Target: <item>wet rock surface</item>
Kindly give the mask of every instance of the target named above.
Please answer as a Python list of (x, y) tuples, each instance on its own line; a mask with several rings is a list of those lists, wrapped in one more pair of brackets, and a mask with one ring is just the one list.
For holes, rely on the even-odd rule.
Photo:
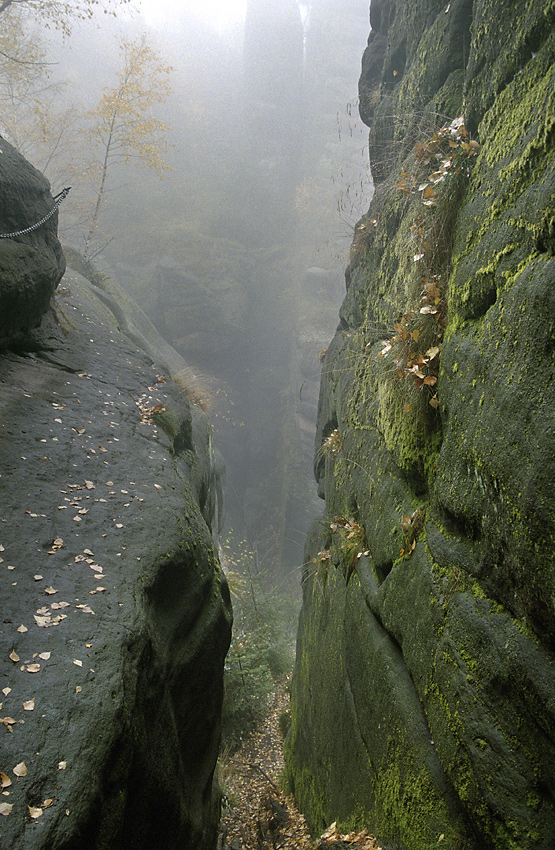
[[(218, 820), (218, 798), (212, 786), (219, 739), (223, 660), (229, 643), (230, 613), (228, 590), (216, 560), (212, 534), (216, 522), (216, 460), (205, 415), (188, 403), (185, 391), (171, 382), (170, 376), (120, 330), (117, 319), (88, 281), (73, 273), (66, 276), (43, 323), (16, 351), (5, 351), (0, 360), (0, 460), (2, 613), (0, 633), (0, 715), (4, 720), (0, 769), (12, 781), (1, 801), (11, 809), (0, 820), (0, 843), (11, 848), (208, 848), (214, 845)], [(24, 762), (25, 776), (13, 771)]]
[[(38, 325), (65, 270), (65, 262), (57, 235), (57, 211), (44, 224), (28, 233), (20, 235), (12, 239), (0, 238), (0, 345)], [(18, 232), (36, 224), (55, 207), (48, 181), (10, 145), (0, 136), (0, 234), (4, 235)]]

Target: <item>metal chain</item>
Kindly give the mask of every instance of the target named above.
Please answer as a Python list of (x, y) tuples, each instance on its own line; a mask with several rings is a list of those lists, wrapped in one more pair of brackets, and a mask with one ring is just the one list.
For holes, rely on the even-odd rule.
[(52, 217), (61, 203), (69, 193), (71, 187), (66, 187), (58, 195), (54, 197), (54, 207), (38, 222), (24, 229), (10, 233), (4, 234), (0, 234), (0, 239), (12, 238), (24, 235), (37, 229)]

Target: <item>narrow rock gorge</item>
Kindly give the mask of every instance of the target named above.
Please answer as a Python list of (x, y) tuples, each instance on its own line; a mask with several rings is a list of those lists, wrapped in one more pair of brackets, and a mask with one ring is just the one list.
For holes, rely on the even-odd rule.
[(371, 34), (362, 63), (359, 110), (370, 129), (370, 160), (375, 190), (368, 212), (356, 226), (339, 326), (323, 364), (314, 469), (325, 508), (308, 538), (292, 702), (292, 724), (286, 744), (287, 777), (315, 832), (335, 820), (345, 826), (366, 826), (389, 847), (417, 850), (438, 846), (471, 850), (550, 850), (555, 840), (555, 606), (554, 393), (553, 375), (555, 250), (555, 3), (541, 0), (427, 0), (423, 2), (371, 0)]
[[(219, 817), (219, 794), (213, 780), (219, 744), (224, 658), (229, 644), (231, 620), (229, 593), (217, 559), (214, 540), (221, 517), (222, 462), (212, 444), (211, 428), (203, 412), (188, 401), (186, 389), (171, 379), (186, 366), (117, 284), (100, 275), (92, 282), (74, 271), (67, 271), (56, 233), (57, 212), (38, 229), (0, 242), (0, 305), (2, 348), (0, 355), (0, 454), (2, 610), (0, 629), (0, 694), (2, 729), (1, 845), (13, 850), (37, 848), (95, 850), (125, 848), (214, 848)], [(28, 228), (54, 208), (47, 181), (4, 141), (0, 140), (0, 230), (4, 235)]]

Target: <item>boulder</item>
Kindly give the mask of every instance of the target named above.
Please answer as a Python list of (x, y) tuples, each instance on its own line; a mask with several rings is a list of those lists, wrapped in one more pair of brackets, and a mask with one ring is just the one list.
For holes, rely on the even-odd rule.
[(140, 333), (148, 335), (148, 327), (133, 315), (134, 341), (124, 332), (109, 304), (118, 290), (106, 294), (75, 273), (67, 274), (54, 297), (53, 308), (17, 351), (1, 355), (0, 540), (4, 589), (0, 630), (0, 700), (4, 729), (0, 768), (9, 779), (0, 820), (0, 843), (15, 850), (89, 850), (163, 847), (167, 850), (206, 850), (215, 846), (220, 802), (213, 776), (219, 744), (223, 662), (229, 644), (231, 615), (228, 590), (216, 557), (213, 537), (221, 472), (207, 421), (165, 369), (136, 345)]
[(17, 233), (34, 225), (46, 216), (55, 206), (48, 181), (8, 143), (0, 136), (0, 346), (4, 346), (19, 335), (40, 324), (42, 316), (48, 307), (49, 301), (65, 270), (65, 263), (61, 247), (57, 237), (57, 211), (43, 224), (27, 233), (5, 238), (7, 234)]

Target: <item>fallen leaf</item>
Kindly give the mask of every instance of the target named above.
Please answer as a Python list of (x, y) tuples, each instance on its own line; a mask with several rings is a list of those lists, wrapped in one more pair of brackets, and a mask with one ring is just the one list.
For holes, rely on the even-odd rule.
[(83, 551), (85, 555), (93, 556), (94, 558), (94, 553), (89, 549), (84, 549)]
[(44, 808), (42, 809), (50, 807), (53, 803), (53, 799), (52, 798), (48, 798), (50, 799), (47, 799), (41, 803), (41, 807)]
[(44, 652), (40, 653), (38, 657), (44, 660), (49, 660), (51, 656), (51, 652), (47, 651), (49, 652)]
[(41, 667), (41, 665), (37, 663), (29, 664), (26, 668), (27, 672), (31, 673), (35, 673), (39, 671)]
[(7, 775), (0, 771), (0, 776), (1, 788), (3, 789), (8, 787), (12, 785), (12, 781)]
[(42, 808), (36, 807), (28, 806), (29, 814), (32, 819), (36, 819), (42, 816), (43, 812)]
[(161, 485), (155, 484), (154, 485), (155, 488), (160, 490), (162, 489)]
[(17, 630), (20, 633), (24, 633), (28, 631), (28, 628), (22, 624), (22, 625), (19, 626)]
[(52, 623), (50, 616), (40, 616), (34, 615), (34, 618), (36, 622), (39, 627), (46, 627)]
[(67, 762), (65, 761), (60, 761), (58, 764), (58, 769), (61, 770), (65, 770), (67, 766)]
[(29, 711), (30, 711), (34, 710), (35, 706), (35, 700), (33, 697), (32, 699), (25, 702), (23, 702), (23, 706), (24, 710)]
[(73, 661), (73, 663), (77, 666), (81, 667), (83, 666), (83, 662), (80, 660), (74, 658)]
[(43, 576), (39, 574), (34, 575), (34, 581), (39, 581), (43, 579)]
[(57, 593), (57, 589), (56, 591), (52, 586), (48, 586), (50, 587), (45, 588), (45, 593), (48, 595), (53, 595)]
[(15, 725), (17, 721), (14, 719), (10, 717), (5, 717), (4, 719), (0, 718), (0, 722), (4, 725), (9, 728), (11, 725)]
[(25, 762), (20, 762), (22, 763), (19, 763), (14, 767), (12, 772), (18, 777), (23, 777), (27, 775), (27, 768), (25, 764)]
[(77, 694), (81, 693), (82, 689), (82, 686), (76, 686), (75, 693)]
[(10, 687), (6, 687), (2, 689), (2, 693), (6, 696), (8, 696), (12, 689)]
[(13, 804), (10, 804), (2, 802), (1, 804), (0, 802), (0, 815), (6, 816), (10, 814), (13, 808)]
[(10, 660), (12, 660), (12, 662), (17, 663), (20, 659), (20, 658), (15, 651), (13, 649), (9, 656)]
[(95, 489), (95, 486), (93, 482), (88, 480), (85, 480), (86, 489), (88, 490)]

